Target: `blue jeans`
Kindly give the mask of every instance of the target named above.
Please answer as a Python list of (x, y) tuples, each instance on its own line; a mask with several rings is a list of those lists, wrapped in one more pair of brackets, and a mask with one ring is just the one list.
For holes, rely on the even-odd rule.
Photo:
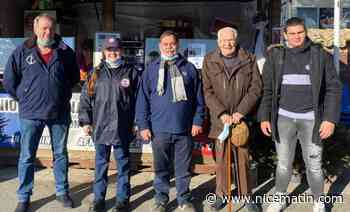
[(34, 178), (34, 162), (40, 139), (45, 125), (48, 127), (50, 134), (53, 157), (53, 168), (55, 180), (56, 195), (62, 195), (69, 192), (68, 175), (68, 162), (67, 141), (70, 122), (70, 116), (66, 117), (63, 117), (59, 119), (49, 120), (36, 120), (20, 119), (20, 129), (21, 133), (20, 146), (20, 154), (18, 164), (18, 169), (19, 187), (17, 191), (18, 198), (20, 202), (30, 201), (30, 197), (32, 193)]
[(275, 188), (277, 192), (285, 193), (291, 178), (296, 145), (298, 139), (300, 143), (302, 150), (303, 159), (306, 166), (306, 170), (307, 180), (315, 199), (317, 199), (323, 194), (324, 182), (324, 178), (322, 170), (322, 152), (323, 148), (321, 142), (317, 143), (312, 142), (312, 137), (314, 125), (314, 121), (312, 120), (293, 119), (279, 115), (277, 124), (280, 142), (275, 142), (278, 159), (276, 174), (276, 183)]
[(171, 169), (174, 163), (175, 180), (177, 195), (177, 200), (179, 205), (180, 205), (191, 200), (191, 196), (189, 188), (191, 176), (191, 165), (193, 141), (191, 136), (186, 134), (182, 135), (165, 133), (157, 133), (152, 140), (153, 158), (155, 177), (153, 185), (156, 193), (155, 196), (155, 202), (166, 204), (169, 200), (170, 178), (171, 173)]
[(130, 197), (130, 176), (129, 153), (129, 147), (128, 142), (125, 142), (115, 145), (95, 144), (95, 178), (93, 187), (94, 197), (95, 201), (105, 200), (106, 193), (108, 182), (108, 164), (110, 160), (110, 156), (112, 145), (114, 152), (113, 150), (114, 157), (116, 161), (117, 166), (116, 193), (116, 198), (118, 202), (128, 201)]

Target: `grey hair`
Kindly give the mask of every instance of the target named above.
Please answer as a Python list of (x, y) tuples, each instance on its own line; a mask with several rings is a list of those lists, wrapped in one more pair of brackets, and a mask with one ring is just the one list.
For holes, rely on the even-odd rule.
[(221, 36), (222, 33), (225, 32), (232, 32), (234, 36), (235, 39), (237, 39), (238, 35), (238, 31), (235, 29), (231, 27), (223, 27), (225, 28), (220, 28), (222, 29), (218, 30), (217, 37), (218, 35), (218, 40), (220, 40)]
[(47, 13), (42, 13), (37, 16), (35, 18), (33, 22), (34, 29), (37, 28), (39, 20), (42, 18), (46, 18), (50, 20), (51, 21), (53, 25), (53, 29), (57, 28), (56, 27), (56, 19), (51, 15)]

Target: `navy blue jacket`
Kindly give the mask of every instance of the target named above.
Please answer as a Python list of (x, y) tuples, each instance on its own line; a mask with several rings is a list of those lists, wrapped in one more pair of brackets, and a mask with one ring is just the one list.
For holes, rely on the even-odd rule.
[(199, 71), (189, 62), (184, 58), (180, 56), (176, 61), (176, 65), (180, 71), (183, 77), (187, 97), (188, 101), (172, 102), (172, 92), (170, 75), (165, 71), (165, 92), (163, 96), (159, 96), (157, 93), (157, 87), (160, 59), (156, 60), (149, 64), (143, 74), (137, 98), (136, 111), (136, 121), (140, 130), (149, 129), (154, 133), (170, 133), (174, 134), (187, 133), (191, 132), (192, 125), (202, 126), (204, 117), (204, 111), (205, 107), (202, 90), (202, 83)]
[(19, 106), (19, 117), (25, 119), (35, 119), (44, 120), (55, 119), (63, 115), (70, 115), (70, 101), (72, 94), (72, 89), (75, 84), (79, 82), (79, 70), (74, 51), (63, 42), (60, 37), (55, 35), (55, 43), (53, 47), (53, 55), (47, 66), (39, 56), (35, 38), (31, 38), (27, 40), (21, 45), (17, 47), (10, 57), (7, 63), (4, 74), (4, 86), (7, 91), (14, 99), (18, 100)]
[(133, 123), (134, 125), (136, 93), (138, 85), (138, 78), (137, 71), (132, 65), (124, 64), (116, 69), (112, 69), (108, 68), (105, 62), (102, 62), (95, 72), (98, 71), (98, 77), (94, 85), (94, 92), (92, 96), (89, 96), (87, 90), (87, 82), (84, 86), (80, 97), (79, 112), (79, 121), (81, 126), (88, 125), (93, 125), (93, 139), (95, 143), (102, 144), (116, 144), (120, 141), (126, 143), (131, 141), (132, 134)]

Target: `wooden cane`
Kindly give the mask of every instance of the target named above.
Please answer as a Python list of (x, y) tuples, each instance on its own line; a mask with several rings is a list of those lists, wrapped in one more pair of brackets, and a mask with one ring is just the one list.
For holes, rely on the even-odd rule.
[(230, 212), (232, 211), (231, 191), (231, 183), (232, 185), (231, 178), (231, 173), (232, 175), (231, 168), (231, 137), (229, 137), (226, 141), (227, 158), (226, 157), (227, 165), (227, 190), (228, 198), (227, 211)]
[(238, 150), (237, 148), (239, 147), (234, 146), (233, 149), (233, 153), (234, 167), (235, 179), (237, 190), (238, 196), (241, 196), (241, 187), (239, 171), (239, 163), (238, 154)]

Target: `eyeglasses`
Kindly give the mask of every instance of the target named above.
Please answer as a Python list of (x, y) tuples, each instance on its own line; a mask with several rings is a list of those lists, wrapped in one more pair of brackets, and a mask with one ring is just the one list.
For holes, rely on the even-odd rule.
[(289, 36), (293, 36), (306, 34), (305, 33), (305, 31), (302, 31), (298, 32), (289, 32), (285, 33)]

